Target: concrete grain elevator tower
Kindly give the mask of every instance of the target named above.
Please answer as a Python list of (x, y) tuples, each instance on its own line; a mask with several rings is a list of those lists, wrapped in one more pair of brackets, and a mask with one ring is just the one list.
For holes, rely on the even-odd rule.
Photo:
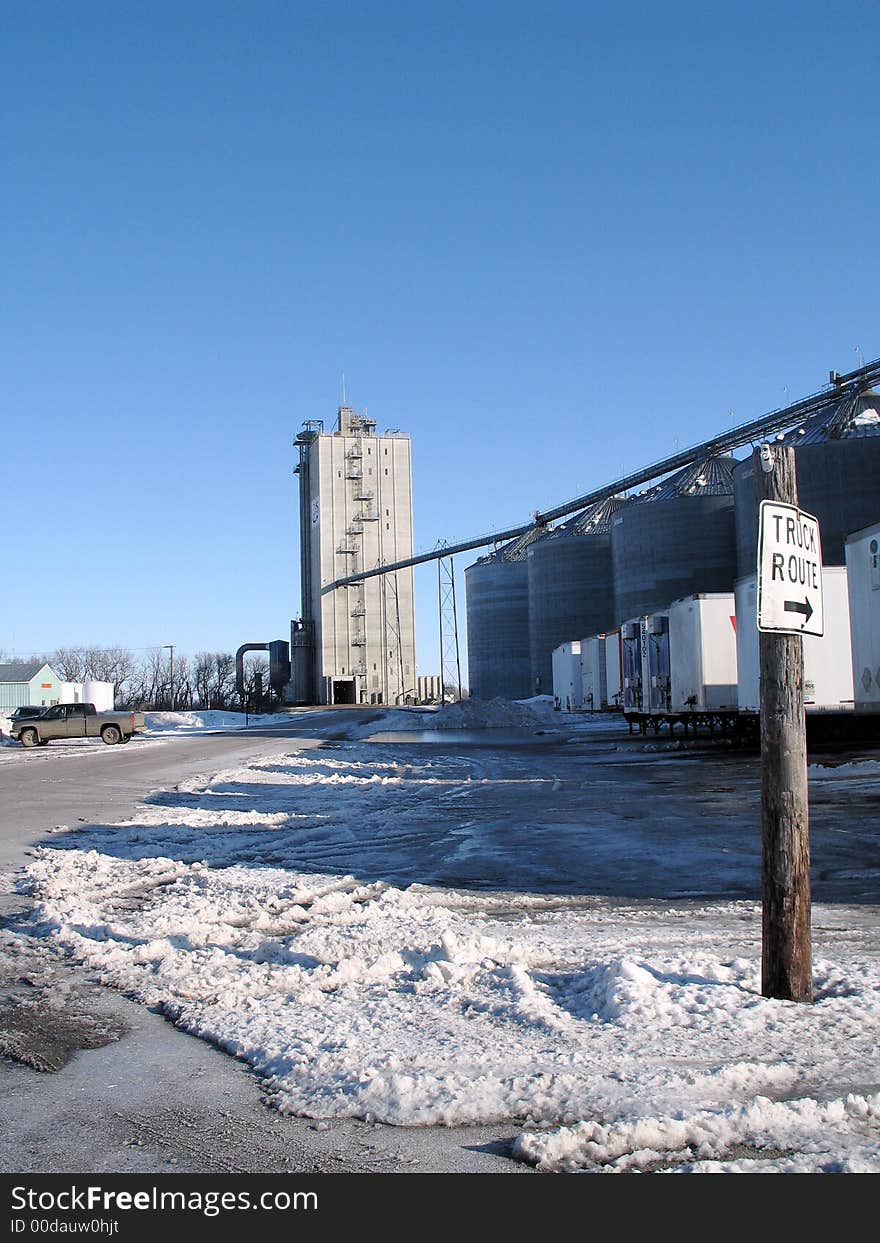
[(409, 437), (395, 431), (376, 436), (376, 423), (343, 404), (333, 433), (324, 433), (323, 421), (309, 420), (295, 441), (299, 452), (301, 580), (302, 619), (291, 623), (292, 700), (304, 704), (400, 703), (415, 700), (416, 676), (413, 571), (411, 567), (332, 589), (333, 581), (413, 556), (411, 457)]

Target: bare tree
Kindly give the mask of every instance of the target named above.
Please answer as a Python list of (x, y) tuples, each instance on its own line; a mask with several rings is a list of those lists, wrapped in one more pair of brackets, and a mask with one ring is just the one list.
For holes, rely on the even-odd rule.
[(268, 683), (269, 665), (265, 658), (258, 657), (246, 662), (244, 668), (244, 708), (245, 712), (258, 713), (265, 711), (271, 701), (272, 693)]
[(205, 652), (198, 652), (194, 658), (193, 673), (193, 685), (195, 698), (198, 705), (205, 709), (211, 708), (211, 697), (213, 666), (213, 654)]
[(229, 653), (214, 653), (214, 672), (212, 696), (215, 708), (222, 709), (227, 709), (233, 706), (235, 695), (235, 657)]
[(162, 647), (148, 649), (143, 659), (138, 679), (141, 703), (147, 708), (161, 711), (170, 708), (170, 665)]
[(80, 683), (86, 679), (86, 668), (83, 648), (63, 647), (54, 651), (48, 661), (62, 680), (67, 682)]
[[(170, 709), (172, 702), (172, 671), (169, 653), (165, 647), (150, 648), (138, 656), (121, 646), (101, 647), (58, 647), (50, 656), (32, 658), (48, 662), (63, 681), (81, 683), (91, 679), (113, 684), (115, 702), (121, 707), (161, 711)], [(235, 684), (235, 657), (229, 652), (200, 652), (193, 658), (175, 651), (173, 671), (173, 702), (176, 709), (187, 710), (196, 705), (206, 708), (233, 709), (240, 707)], [(250, 711), (262, 710), (270, 700), (267, 662), (251, 662), (248, 675), (247, 696)], [(19, 658), (15, 663), (25, 665), (33, 662)]]
[(134, 658), (129, 651), (119, 646), (103, 648), (88, 648), (85, 654), (86, 676), (95, 680), (112, 683), (114, 691), (114, 700), (118, 699), (123, 688), (131, 677), (135, 666)]
[(193, 705), (193, 692), (192, 671), (189, 657), (185, 654), (179, 654), (174, 660), (173, 702), (176, 710), (189, 710)]

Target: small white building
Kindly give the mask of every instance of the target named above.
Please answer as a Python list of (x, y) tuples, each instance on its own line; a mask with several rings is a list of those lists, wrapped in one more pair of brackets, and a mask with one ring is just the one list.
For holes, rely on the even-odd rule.
[(27, 704), (44, 708), (61, 702), (61, 680), (47, 663), (39, 661), (0, 664), (0, 711), (7, 713)]
[(847, 538), (845, 548), (851, 628), (851, 642), (854, 698), (856, 710), (880, 712), (880, 522), (852, 534)]

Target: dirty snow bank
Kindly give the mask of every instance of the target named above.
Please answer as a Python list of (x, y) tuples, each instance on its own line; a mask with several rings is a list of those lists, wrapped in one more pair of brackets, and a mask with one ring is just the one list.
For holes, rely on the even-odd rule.
[(808, 765), (808, 772), (811, 776), (823, 778), (832, 778), (839, 777), (850, 781), (861, 776), (874, 779), (880, 772), (880, 762), (873, 760), (857, 760), (837, 764), (829, 763), (813, 763)]
[(186, 733), (202, 730), (229, 729), (244, 729), (249, 726), (291, 723), (295, 719), (288, 713), (258, 715), (216, 710), (196, 710), (183, 712), (149, 712), (145, 714), (146, 732), (157, 733), (175, 732)]
[(554, 709), (552, 698), (541, 696), (531, 700), (515, 701), (502, 698), (487, 700), (466, 699), (437, 708), (421, 709), (389, 709), (378, 723), (374, 718), (369, 732), (380, 730), (386, 732), (409, 731), (423, 729), (447, 731), (497, 729), (519, 729), (534, 730), (567, 724)]
[[(270, 1100), (282, 1111), (327, 1118), (361, 1117), (401, 1125), (521, 1122), (518, 1156), (548, 1169), (715, 1168), (880, 1169), (878, 914), (872, 908), (814, 907), (814, 1004), (806, 1007), (760, 996), (760, 907), (755, 903), (606, 902), (590, 898), (396, 885), (385, 879), (411, 828), (401, 815), (399, 844), (392, 827), (366, 877), (303, 866), (312, 839), (350, 868), (354, 828), (369, 814), (388, 820), (382, 790), (453, 821), (453, 798), (474, 783), (456, 781), (451, 767), (400, 765), (370, 758), (370, 748), (355, 748), (344, 756), (272, 755), (155, 797), (128, 823), (58, 834), (58, 849), (39, 849), (26, 881), (35, 901), (34, 922), (59, 950), (89, 964), (102, 980), (164, 1010), (177, 1024), (247, 1061), (263, 1077)], [(506, 796), (514, 808), (519, 784)]]
[(504, 728), (534, 728), (545, 727), (555, 719), (558, 724), (559, 714), (553, 711), (551, 699), (549, 708), (544, 706), (543, 700), (527, 702), (513, 701), (502, 698), (494, 698), (486, 701), (468, 699), (444, 706), (436, 714), (431, 723), (431, 728), (443, 730)]
[[(469, 895), (261, 867), (211, 868), (165, 856), (120, 861), (93, 851), (42, 850), (30, 871), (40, 921), (58, 947), (88, 963), (104, 980), (163, 1010), (179, 1025), (249, 1062), (279, 1109), (312, 1117), (357, 1117), (401, 1125), (485, 1123), (520, 1118), (533, 1128), (599, 1117), (620, 1122), (588, 1122), (548, 1135), (526, 1132), (516, 1153), (550, 1170), (603, 1165), (616, 1170), (715, 1158), (742, 1144), (767, 1152), (767, 1161), (799, 1148), (802, 1168), (826, 1168), (830, 1162), (880, 1171), (880, 1097), (855, 1093), (856, 1085), (877, 1082), (877, 1033), (880, 1028), (880, 969), (849, 939), (815, 964), (816, 1003), (809, 1007), (761, 998), (758, 955), (743, 952), (741, 926), (758, 932), (759, 914), (753, 903), (691, 909), (685, 922), (675, 910), (622, 908), (612, 913), (518, 895)], [(831, 1106), (842, 1084), (853, 1088), (852, 1101)], [(236, 832), (246, 838), (248, 826), (242, 814)], [(766, 1097), (794, 1098), (774, 1108)]]
[[(677, 1116), (613, 1123), (583, 1122), (548, 1133), (523, 1133), (514, 1144), (514, 1154), (544, 1170), (559, 1172), (601, 1168), (612, 1172), (643, 1171), (664, 1165), (675, 1165), (679, 1172), (757, 1172), (762, 1171), (859, 1173), (880, 1171), (880, 1092), (868, 1096), (852, 1093), (845, 1098), (822, 1102), (808, 1098), (778, 1102), (759, 1095), (747, 1105), (733, 1105), (717, 1111), (702, 1110), (689, 1116)], [(754, 1150), (754, 1157), (724, 1160), (726, 1154), (744, 1147)]]

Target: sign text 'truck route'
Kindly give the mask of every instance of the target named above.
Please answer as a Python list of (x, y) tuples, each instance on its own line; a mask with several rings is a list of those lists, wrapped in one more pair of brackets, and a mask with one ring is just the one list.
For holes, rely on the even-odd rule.
[(824, 632), (821, 544), (818, 520), (793, 505), (762, 500), (759, 513), (757, 618), (758, 630), (822, 636)]

